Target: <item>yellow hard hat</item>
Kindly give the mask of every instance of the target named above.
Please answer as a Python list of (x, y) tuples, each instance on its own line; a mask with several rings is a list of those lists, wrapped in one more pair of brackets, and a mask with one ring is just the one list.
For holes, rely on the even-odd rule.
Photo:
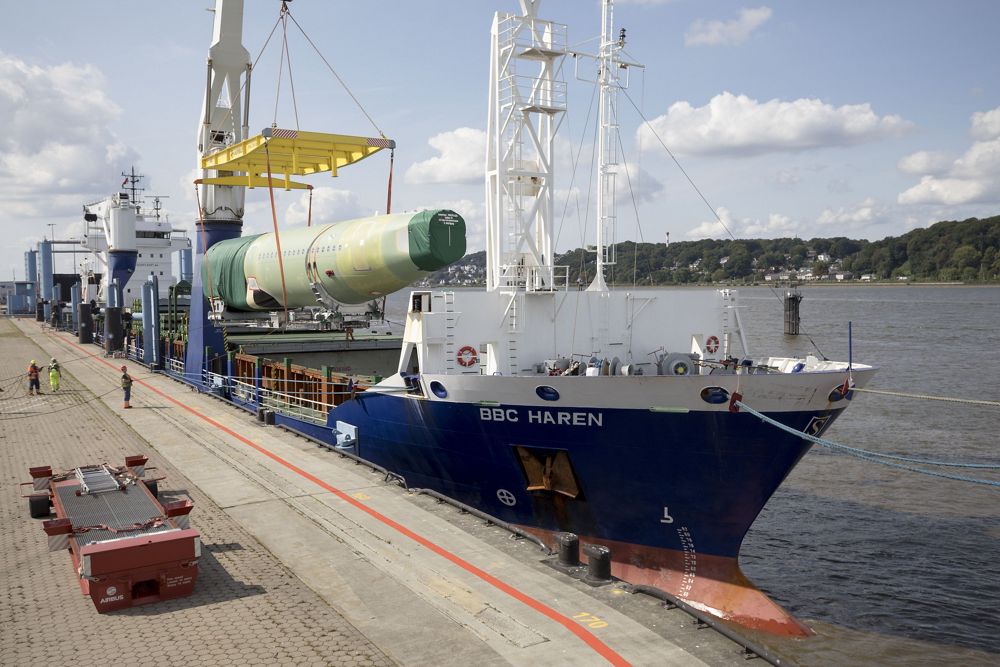
[(30, 363), (32, 365), (36, 365), (36, 360), (32, 359)]

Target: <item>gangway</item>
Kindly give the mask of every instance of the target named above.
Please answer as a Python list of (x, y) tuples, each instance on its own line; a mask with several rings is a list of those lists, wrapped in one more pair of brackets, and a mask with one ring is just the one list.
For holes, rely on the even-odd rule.
[(147, 456), (126, 456), (124, 467), (104, 464), (82, 466), (60, 473), (54, 473), (50, 465), (30, 468), (32, 492), (27, 495), (31, 518), (47, 518), (54, 511), (57, 518), (43, 521), (43, 527), (48, 537), (49, 551), (69, 550), (82, 592), (90, 597), (99, 613), (188, 595), (193, 592), (201, 550), (200, 535), (188, 525), (193, 503), (189, 500), (161, 503), (158, 499), (158, 478), (145, 478)]

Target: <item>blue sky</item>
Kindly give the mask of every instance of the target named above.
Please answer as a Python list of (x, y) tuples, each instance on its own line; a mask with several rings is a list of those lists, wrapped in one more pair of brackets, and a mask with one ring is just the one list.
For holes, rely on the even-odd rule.
[[(733, 233), (738, 237), (837, 236), (877, 239), (941, 220), (1000, 214), (1000, 47), (993, 33), (1000, 22), (1000, 3), (989, 0), (942, 2), (765, 2), (618, 0), (615, 25), (627, 28), (629, 56), (647, 66), (627, 91)], [(3, 1), (7, 18), (0, 27), (0, 224), (2, 264), (22, 276), (24, 251), (55, 226), (59, 239), (80, 233), (81, 206), (113, 192), (132, 163), (147, 177), (146, 194), (165, 195), (164, 206), (176, 228), (190, 228), (197, 212), (193, 194), (196, 137), (212, 23), (209, 0), (90, 2), (59, 0), (27, 3)], [(291, 12), (387, 135), (397, 140), (394, 210), (447, 206), (460, 211), (470, 224), (470, 251), (483, 248), (483, 159), (491, 21), (494, 11), (519, 12), (515, 0), (469, 0), (357, 2), (294, 0)], [(620, 193), (618, 237), (662, 241), (727, 235), (623, 98), (621, 108), (622, 140), (639, 201), (639, 228), (628, 192)], [(367, 135), (374, 131), (296, 29), (288, 36), (301, 130)], [(579, 211), (588, 199), (592, 131), (584, 128), (591, 92), (566, 63), (570, 109), (561, 133), (556, 211), (570, 211), (559, 227), (558, 251), (581, 244)], [(388, 155), (381, 154), (341, 172), (339, 178), (315, 177), (314, 221), (327, 222), (384, 210)], [(569, 42), (581, 51), (594, 51), (600, 13), (598, 0), (543, 0), (540, 16), (569, 26)], [(275, 105), (277, 50), (272, 42), (254, 75), (251, 123), (254, 131), (271, 124)], [(244, 43), (255, 57), (278, 16), (278, 1), (246, 0)], [(271, 225), (265, 190), (249, 193), (245, 230), (262, 232)], [(279, 194), (279, 223), (288, 226), (305, 224), (300, 195)], [(281, 127), (295, 127), (287, 77), (283, 82), (277, 121)], [(569, 189), (573, 152), (585, 155), (573, 188)]]

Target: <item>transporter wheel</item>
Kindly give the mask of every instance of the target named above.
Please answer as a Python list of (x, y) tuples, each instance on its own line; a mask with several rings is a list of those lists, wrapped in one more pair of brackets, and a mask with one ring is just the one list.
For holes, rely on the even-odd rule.
[(143, 482), (148, 490), (152, 494), (154, 498), (158, 498), (158, 484), (156, 480), (150, 480)]
[(28, 498), (29, 504), (29, 511), (31, 518), (45, 518), (49, 516), (51, 511), (51, 505), (49, 496), (45, 495), (33, 495)]

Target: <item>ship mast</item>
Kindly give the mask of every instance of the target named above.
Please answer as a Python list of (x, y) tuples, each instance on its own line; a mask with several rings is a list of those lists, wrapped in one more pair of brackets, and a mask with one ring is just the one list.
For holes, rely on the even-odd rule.
[(627, 71), (627, 66), (620, 62), (619, 55), (625, 44), (625, 32), (623, 28), (618, 38), (613, 37), (613, 0), (602, 0), (602, 32), (599, 53), (597, 57), (599, 96), (599, 109), (597, 185), (597, 228), (596, 242), (593, 250), (596, 254), (596, 274), (587, 291), (608, 291), (605, 279), (605, 266), (616, 264), (615, 247), (616, 213), (615, 190), (618, 161), (617, 136), (619, 128), (618, 119), (618, 91), (623, 85), (620, 74)]
[(487, 134), (486, 189), (487, 213), (487, 290), (545, 292), (555, 289), (556, 276), (553, 261), (554, 176), (554, 140), (566, 108), (566, 83), (562, 79), (562, 64), (566, 51), (566, 26), (539, 19), (537, 15), (541, 0), (520, 0), (522, 16), (496, 13), (492, 27), (489, 112)]

